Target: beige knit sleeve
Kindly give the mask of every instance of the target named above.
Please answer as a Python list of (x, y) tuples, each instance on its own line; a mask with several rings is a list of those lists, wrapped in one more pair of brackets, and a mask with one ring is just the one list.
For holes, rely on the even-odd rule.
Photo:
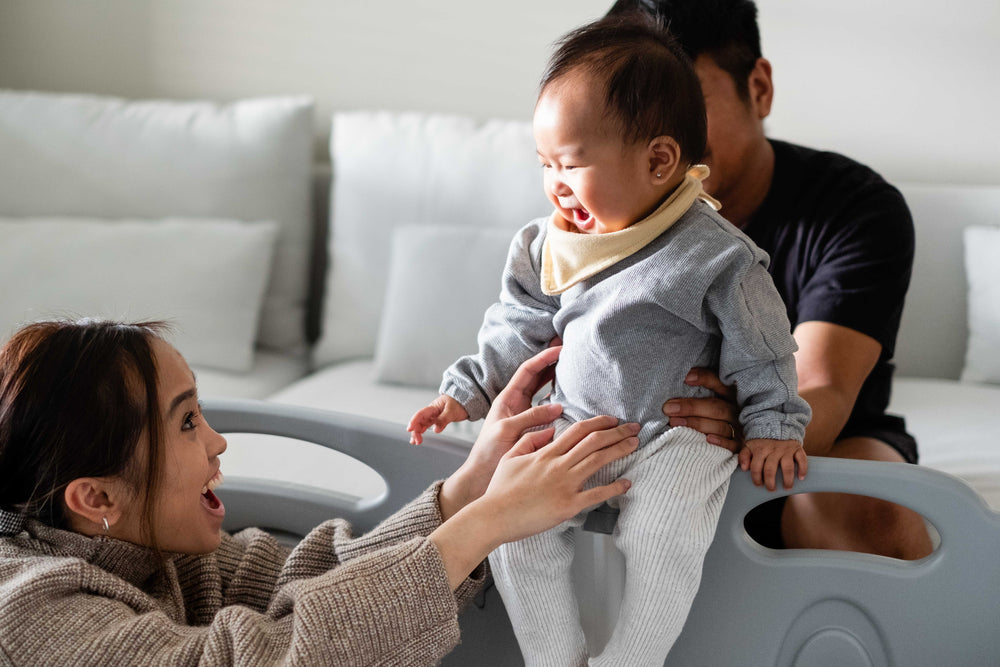
[[(264, 613), (242, 604), (223, 605), (202, 624), (161, 601), (162, 587), (145, 594), (121, 579), (79, 559), (53, 558), (11, 579), (0, 605), (0, 655), (16, 665), (57, 664), (117, 665), (127, 664), (220, 665), (246, 664), (353, 665), (386, 664), (433, 665), (455, 646), (459, 637), (456, 602), (437, 548), (425, 537), (416, 537), (352, 559), (317, 577), (289, 582), (280, 589)], [(207, 611), (211, 594), (203, 596)]]
[[(264, 531), (247, 529), (233, 536), (225, 535), (220, 547), (211, 558), (185, 558), (177, 561), (178, 577), (183, 590), (188, 617), (195, 623), (208, 623), (219, 606), (238, 604), (262, 612), (268, 609), (282, 587), (294, 582), (318, 577), (346, 563), (418, 537), (426, 537), (442, 523), (438, 498), (442, 482), (438, 482), (365, 535), (354, 537), (351, 525), (340, 519), (325, 522), (312, 531), (290, 552)], [(486, 578), (485, 562), (455, 591), (455, 603), (460, 609), (473, 598)]]
[[(376, 552), (390, 545), (398, 544), (416, 537), (426, 537), (442, 523), (439, 501), (439, 493), (443, 482), (439, 481), (430, 486), (426, 491), (367, 533), (354, 538), (352, 527), (343, 520), (328, 521), (313, 530), (292, 552), (279, 578), (279, 586), (291, 581), (312, 577), (327, 571), (339, 564)], [(456, 591), (456, 602), (460, 608), (470, 601), (481, 586), (486, 576), (486, 566), (483, 562)]]

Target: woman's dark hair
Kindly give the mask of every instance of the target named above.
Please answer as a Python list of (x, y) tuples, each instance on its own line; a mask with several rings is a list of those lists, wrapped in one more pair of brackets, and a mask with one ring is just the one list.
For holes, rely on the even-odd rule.
[(583, 72), (605, 86), (605, 105), (627, 144), (642, 142), (661, 135), (673, 136), (687, 162), (696, 163), (702, 158), (706, 146), (707, 125), (704, 101), (698, 78), (689, 59), (668, 32), (643, 13), (607, 17), (572, 31), (560, 40), (541, 81), (540, 91), (571, 72)]
[[(50, 321), (31, 324), (17, 331), (0, 350), (0, 507), (58, 528), (69, 528), (62, 494), (70, 482), (81, 477), (120, 477), (133, 487), (143, 510), (142, 527), (149, 544), (156, 545), (152, 502), (160, 479), (162, 428), (157, 389), (157, 372), (151, 343), (166, 329), (160, 321), (131, 324), (86, 319), (77, 321)], [(144, 433), (149, 447), (143, 454), (137, 450)]]
[(720, 68), (729, 74), (741, 99), (749, 101), (749, 77), (762, 53), (757, 18), (757, 8), (753, 0), (617, 0), (607, 14), (614, 16), (641, 12), (668, 28), (692, 61), (702, 54), (710, 56)]

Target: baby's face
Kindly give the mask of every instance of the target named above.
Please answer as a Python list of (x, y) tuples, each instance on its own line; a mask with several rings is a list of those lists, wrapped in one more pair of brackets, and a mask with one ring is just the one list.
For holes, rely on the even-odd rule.
[(565, 222), (564, 229), (592, 234), (620, 231), (641, 220), (656, 206), (662, 194), (654, 182), (648, 147), (642, 144), (625, 144), (616, 125), (607, 118), (602, 91), (588, 81), (586, 75), (570, 73), (546, 87), (536, 105), (533, 122), (537, 152), (544, 171), (544, 186), (547, 195)]

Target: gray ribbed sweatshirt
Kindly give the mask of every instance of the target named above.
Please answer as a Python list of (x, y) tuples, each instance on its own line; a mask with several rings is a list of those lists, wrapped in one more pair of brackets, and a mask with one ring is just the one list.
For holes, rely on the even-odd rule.
[(557, 383), (551, 400), (563, 404), (565, 416), (574, 421), (605, 413), (642, 424), (641, 443), (669, 427), (661, 405), (670, 398), (709, 395), (706, 390), (685, 385), (683, 379), (693, 366), (717, 368), (722, 381), (736, 387), (745, 439), (766, 438), (801, 441), (811, 413), (808, 404), (798, 396), (793, 352), (796, 348), (783, 303), (766, 269), (768, 258), (752, 241), (702, 201), (697, 201), (675, 224), (645, 247), (557, 296), (545, 295), (540, 286), (541, 254), (548, 218), (536, 220), (521, 229), (513, 240), (503, 274), (500, 301), (488, 309), (479, 336), (480, 353), (461, 358), (445, 372), (440, 391), (460, 401), (472, 419), (482, 418), (521, 362), (546, 347), (554, 336), (562, 337), (564, 347), (557, 368)]

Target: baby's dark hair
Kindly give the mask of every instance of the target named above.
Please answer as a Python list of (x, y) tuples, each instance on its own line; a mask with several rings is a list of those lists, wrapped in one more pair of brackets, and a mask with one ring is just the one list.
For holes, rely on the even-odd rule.
[(748, 79), (758, 59), (762, 56), (756, 6), (752, 0), (617, 0), (609, 11), (608, 16), (624, 15), (641, 12), (667, 27), (692, 61), (704, 54), (710, 56), (718, 66), (730, 75), (741, 98), (745, 101), (749, 100)]
[(606, 17), (570, 32), (559, 41), (541, 81), (540, 92), (569, 73), (582, 71), (605, 88), (605, 105), (611, 119), (617, 124), (626, 143), (638, 143), (664, 135), (673, 137), (680, 147), (683, 159), (694, 164), (702, 158), (706, 143), (707, 125), (703, 95), (691, 62), (669, 33), (653, 19), (641, 12)]

